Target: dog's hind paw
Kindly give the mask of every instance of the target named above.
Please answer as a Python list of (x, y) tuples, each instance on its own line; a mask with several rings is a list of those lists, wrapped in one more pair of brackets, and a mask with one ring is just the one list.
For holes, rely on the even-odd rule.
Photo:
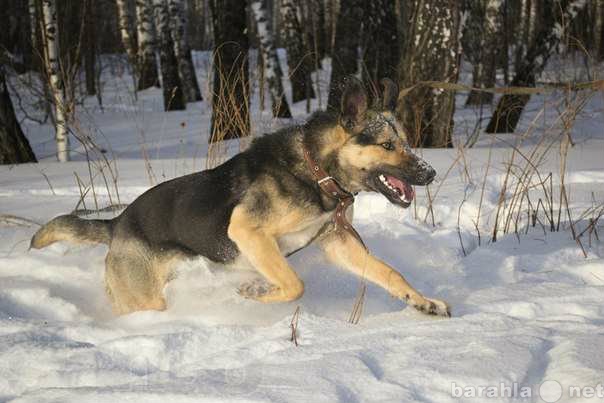
[(450, 308), (446, 302), (436, 299), (424, 298), (424, 301), (416, 304), (412, 304), (413, 307), (424, 314), (444, 317), (451, 318)]
[(275, 291), (277, 287), (267, 282), (262, 279), (257, 279), (252, 281), (241, 284), (237, 290), (238, 294), (245, 298), (252, 299), (258, 299), (262, 297)]

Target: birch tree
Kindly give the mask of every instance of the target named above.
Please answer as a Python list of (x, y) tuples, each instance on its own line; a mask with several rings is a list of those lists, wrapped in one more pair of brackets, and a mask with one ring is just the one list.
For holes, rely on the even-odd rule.
[(327, 48), (326, 9), (326, 0), (307, 0), (307, 6), (309, 14), (309, 18), (308, 28), (311, 33), (310, 38), (310, 44), (314, 54), (315, 64), (315, 69), (321, 68), (321, 61), (326, 56)]
[[(536, 39), (538, 25), (539, 11), (539, 0), (521, 0), (519, 4), (520, 9), (519, 18), (517, 25), (517, 34), (515, 46), (515, 57), (514, 62), (515, 70), (518, 71), (523, 61), (527, 56), (527, 52)], [(550, 4), (541, 4), (542, 7), (552, 6), (551, 1)], [(543, 0), (547, 2), (551, 0)]]
[(49, 78), (49, 84), (54, 104), (55, 120), (55, 137), (57, 148), (57, 159), (61, 162), (65, 162), (70, 159), (69, 150), (69, 138), (66, 125), (67, 121), (65, 99), (60, 75), (58, 30), (56, 6), (56, 0), (42, 0), (42, 12), (44, 19), (44, 27), (43, 31), (45, 51), (45, 62), (47, 74)]
[(202, 97), (196, 75), (191, 52), (186, 33), (186, 27), (187, 23), (185, 13), (185, 0), (168, 0), (171, 26), (170, 30), (174, 47), (174, 53), (178, 63), (178, 69), (186, 100), (190, 102), (202, 101)]
[[(464, 31), (465, 42), (471, 44), (463, 48), (476, 47), (465, 53), (471, 55), (470, 60), (473, 66), (473, 87), (480, 88), (489, 88), (494, 86), (496, 81), (496, 71), (499, 49), (498, 43), (502, 35), (502, 16), (501, 12), (502, 0), (471, 0), (468, 12), (469, 16)], [(467, 105), (491, 104), (493, 97), (493, 93), (481, 91), (471, 91), (466, 101)]]
[(339, 0), (326, 0), (325, 9), (325, 16), (326, 46), (326, 55), (331, 55), (333, 51), (338, 13), (338, 4)]
[(95, 95), (97, 90), (96, 87), (96, 55), (97, 51), (96, 34), (96, 27), (95, 20), (97, 16), (96, 9), (96, 1), (92, 0), (85, 0), (84, 11), (84, 36), (83, 40), (85, 45), (83, 50), (84, 56), (84, 63), (86, 90), (88, 95)]
[(168, 7), (167, 0), (154, 0), (154, 11), (157, 33), (159, 44), (160, 63), (164, 106), (164, 111), (178, 110), (182, 110), (186, 109), (186, 102), (184, 96), (183, 89), (178, 70), (178, 64), (174, 50), (174, 43), (172, 39), (170, 23), (170, 15)]
[(150, 0), (136, 0), (137, 33), (138, 43), (138, 79), (137, 90), (142, 90), (159, 85), (157, 67), (155, 56), (155, 40), (153, 28), (153, 6)]
[[(459, 69), (460, 29), (460, 11), (458, 3), (447, 0), (414, 0), (407, 3), (405, 13), (408, 29), (406, 35), (405, 48), (401, 54), (401, 60), (399, 66), (399, 88), (408, 88), (421, 81), (442, 81), (457, 82)], [(407, 93), (398, 104), (396, 112), (398, 118), (406, 129), (410, 142), (413, 146), (434, 147), (448, 147), (452, 145), (451, 137), (455, 104), (454, 93), (421, 86)]]
[(339, 110), (342, 91), (342, 83), (346, 76), (356, 74), (358, 69), (358, 49), (360, 41), (360, 30), (359, 21), (361, 21), (363, 16), (363, 0), (341, 0), (339, 16), (336, 21), (335, 35), (334, 44), (332, 52), (332, 67), (330, 81), (330, 90), (328, 98), (328, 109)]
[(27, 139), (24, 134), (16, 117), (6, 82), (4, 65), (0, 64), (0, 164), (10, 164), (30, 162), (37, 162), (36, 158)]
[[(35, 0), (28, 0), (28, 12), (29, 16), (30, 36), (31, 47), (32, 57), (32, 64), (38, 67), (40, 66), (38, 54), (39, 48), (38, 34), (39, 24), (38, 25), (39, 20), (37, 11), (38, 7)], [(31, 66), (32, 68), (35, 66)]]
[(286, 48), (289, 71), (289, 76), (292, 88), (292, 102), (295, 103), (306, 99), (310, 99), (315, 97), (311, 76), (313, 69), (313, 57), (310, 50), (305, 40), (305, 31), (302, 25), (301, 11), (299, 2), (292, 0), (281, 0), (282, 28), (282, 32), (285, 48)]
[(595, 0), (593, 6), (593, 12), (595, 21), (593, 25), (593, 31), (594, 43), (593, 50), (594, 56), (597, 61), (601, 61), (604, 60), (604, 0)]
[(254, 0), (249, 3), (257, 29), (260, 46), (260, 51), (262, 59), (272, 103), (272, 111), (274, 117), (291, 118), (291, 114), (282, 83), (282, 72), (274, 43), (273, 35), (266, 12), (266, 0)]
[[(519, 62), (511, 86), (522, 87), (526, 86), (531, 87), (535, 85), (537, 76), (542, 73), (550, 57), (555, 51), (561, 41), (566, 29), (578, 12), (585, 4), (585, 0), (547, 0), (548, 4), (542, 11), (552, 13), (546, 17), (547, 24), (541, 24), (540, 30), (527, 52), (526, 57)], [(520, 119), (523, 110), (531, 96), (527, 94), (506, 94), (500, 98), (495, 111), (486, 129), (486, 133), (510, 133), (514, 131)]]
[(130, 14), (130, 8), (127, 0), (116, 0), (116, 6), (118, 18), (118, 28), (122, 45), (133, 68), (136, 69), (136, 38), (134, 34), (132, 21), (132, 17)]

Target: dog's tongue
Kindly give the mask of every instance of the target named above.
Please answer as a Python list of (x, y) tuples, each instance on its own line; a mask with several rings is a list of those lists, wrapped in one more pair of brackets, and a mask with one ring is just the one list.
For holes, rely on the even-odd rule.
[(408, 202), (412, 202), (414, 195), (414, 190), (410, 185), (403, 181), (395, 177), (391, 176), (387, 176), (387, 180), (391, 186), (396, 187), (399, 191), (401, 195), (404, 195), (404, 199)]

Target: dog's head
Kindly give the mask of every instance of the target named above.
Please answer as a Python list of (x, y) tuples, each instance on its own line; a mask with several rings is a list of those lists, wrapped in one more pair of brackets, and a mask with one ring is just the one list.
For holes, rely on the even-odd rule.
[(405, 208), (409, 207), (414, 196), (414, 191), (411, 185), (429, 185), (437, 173), (427, 162), (415, 155), (409, 147), (405, 133), (392, 114), (396, 103), (399, 89), (390, 79), (381, 80), (384, 88), (381, 106), (369, 110), (366, 91), (358, 79), (350, 78), (346, 82), (342, 96), (339, 124), (346, 134), (346, 140), (337, 151), (337, 157), (340, 168), (346, 175), (349, 188), (382, 193), (391, 202)]

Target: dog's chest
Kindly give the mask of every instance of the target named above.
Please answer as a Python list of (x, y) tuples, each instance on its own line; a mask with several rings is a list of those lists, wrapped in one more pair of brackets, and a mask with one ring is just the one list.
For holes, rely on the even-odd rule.
[(285, 255), (290, 254), (308, 245), (321, 235), (326, 232), (331, 228), (331, 224), (333, 213), (325, 213), (313, 220), (312, 221), (303, 223), (299, 228), (292, 232), (282, 235), (277, 239), (280, 250)]

